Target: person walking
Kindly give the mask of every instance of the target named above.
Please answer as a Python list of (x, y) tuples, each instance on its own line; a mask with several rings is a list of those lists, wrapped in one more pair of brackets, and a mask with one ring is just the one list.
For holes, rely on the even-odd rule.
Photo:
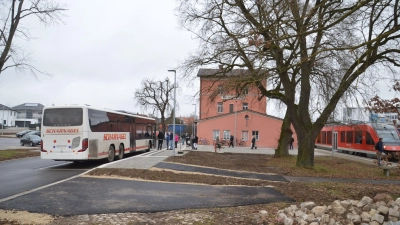
[(193, 142), (194, 148), (194, 150), (197, 150), (198, 138), (195, 134)]
[(167, 148), (168, 151), (169, 149), (170, 136), (169, 132), (167, 132), (165, 137)]
[(381, 166), (381, 161), (382, 155), (384, 151), (383, 146), (383, 138), (379, 138), (379, 140), (375, 146), (376, 150), (378, 150), (377, 156), (378, 160), (378, 166)]
[(190, 146), (190, 137), (188, 133), (186, 133), (186, 145), (187, 147)]
[(233, 149), (234, 147), (234, 143), (233, 145), (234, 140), (234, 136), (232, 135), (230, 135), (230, 139), (229, 146), (228, 147), (232, 146)]
[(178, 134), (175, 134), (175, 148), (177, 148), (177, 143), (179, 142), (179, 138)]
[(194, 149), (194, 136), (193, 133), (190, 137), (190, 145), (193, 151)]
[(186, 137), (185, 133), (182, 133), (181, 138), (182, 144), (183, 146), (186, 139)]
[(173, 147), (174, 140), (174, 136), (172, 135), (174, 135), (171, 131), (169, 135), (170, 141), (169, 149), (171, 150), (175, 149)]
[(164, 135), (162, 131), (159, 131), (158, 136), (157, 134), (158, 141), (158, 145), (157, 150), (161, 150), (162, 148), (163, 141), (164, 139)]
[(216, 153), (218, 151), (215, 149), (220, 148), (219, 137), (220, 136), (216, 136), (216, 139), (214, 145), (214, 149)]
[(289, 149), (292, 150), (293, 150), (293, 146), (294, 140), (293, 136), (292, 136), (289, 143)]
[(252, 144), (251, 149), (255, 148), (256, 150), (257, 148), (255, 145), (256, 139), (255, 134), (252, 138), (251, 142)]

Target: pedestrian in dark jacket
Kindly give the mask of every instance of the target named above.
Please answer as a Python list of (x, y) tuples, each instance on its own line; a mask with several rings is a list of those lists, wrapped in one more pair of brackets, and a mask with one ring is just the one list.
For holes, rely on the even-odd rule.
[(229, 146), (228, 147), (232, 146), (233, 149), (234, 145), (233, 143), (234, 141), (234, 136), (232, 135), (230, 135), (230, 139)]
[(258, 148), (255, 146), (256, 138), (257, 137), (253, 136), (251, 142), (252, 144), (251, 149), (255, 148), (256, 149)]
[(164, 138), (164, 133), (161, 131), (160, 130), (157, 136), (158, 140), (158, 148), (156, 149), (161, 150), (162, 148), (162, 146)]
[(376, 145), (376, 150), (378, 150), (377, 159), (378, 157), (378, 166), (381, 166), (381, 157), (384, 151), (383, 144), (383, 138), (379, 138), (379, 140)]
[(194, 136), (193, 145), (195, 150), (197, 150), (198, 138), (196, 135)]
[(169, 135), (170, 141), (169, 149), (171, 150), (175, 149), (173, 147), (174, 139), (174, 135), (171, 131)]
[(167, 151), (169, 149), (170, 137), (169, 132), (167, 132), (165, 136), (167, 148)]
[(293, 150), (293, 145), (294, 139), (292, 136), (289, 143), (289, 149), (292, 150)]
[(185, 133), (182, 133), (181, 137), (182, 143), (183, 146), (186, 139), (186, 137)]

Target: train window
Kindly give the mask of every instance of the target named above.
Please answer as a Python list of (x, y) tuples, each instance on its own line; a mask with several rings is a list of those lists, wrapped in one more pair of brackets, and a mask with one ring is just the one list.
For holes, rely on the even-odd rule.
[(328, 131), (327, 134), (327, 144), (332, 144), (332, 131)]
[(341, 131), (340, 134), (340, 141), (341, 143), (345, 143), (345, 131)]
[(316, 142), (319, 143), (321, 143), (321, 133), (319, 133), (317, 137), (317, 138)]
[(366, 132), (366, 144), (369, 145), (375, 145), (375, 143), (372, 137), (369, 132)]
[(355, 134), (356, 132), (355, 137), (355, 143), (358, 144), (362, 144), (362, 131), (356, 131)]
[(353, 131), (347, 131), (346, 134), (346, 143), (348, 143), (352, 144), (353, 142)]
[(322, 138), (321, 136), (322, 141), (321, 142), (322, 144), (326, 144), (326, 133), (324, 130), (322, 133)]

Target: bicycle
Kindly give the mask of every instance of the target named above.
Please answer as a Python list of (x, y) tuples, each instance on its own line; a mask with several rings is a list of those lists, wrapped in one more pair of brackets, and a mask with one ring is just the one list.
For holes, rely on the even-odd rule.
[(204, 139), (200, 139), (200, 144), (203, 145), (209, 145), (210, 143), (205, 137)]
[(236, 146), (245, 147), (246, 146), (246, 142), (242, 140), (240, 141), (239, 142), (236, 138)]

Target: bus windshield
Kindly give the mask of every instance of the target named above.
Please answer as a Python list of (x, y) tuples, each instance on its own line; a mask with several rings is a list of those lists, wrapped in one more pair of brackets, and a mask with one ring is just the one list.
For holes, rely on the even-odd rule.
[(381, 138), (383, 138), (384, 142), (399, 141), (400, 139), (398, 134), (396, 130), (395, 129), (391, 129), (389, 130), (377, 130), (378, 136)]
[(43, 126), (61, 126), (65, 127), (70, 126), (78, 126), (82, 125), (83, 109), (81, 108), (52, 108), (50, 109), (45, 109), (43, 117)]

